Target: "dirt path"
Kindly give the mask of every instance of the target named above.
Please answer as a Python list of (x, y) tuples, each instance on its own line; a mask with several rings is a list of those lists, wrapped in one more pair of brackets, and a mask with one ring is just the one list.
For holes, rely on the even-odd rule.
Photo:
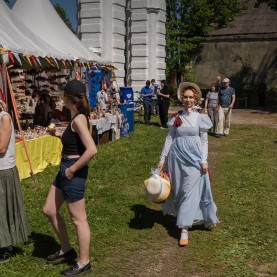
[[(265, 125), (273, 128), (277, 128), (277, 113), (272, 113), (268, 111), (255, 110), (247, 109), (234, 109), (232, 115), (232, 121), (231, 119), (232, 124), (244, 124)], [(169, 113), (173, 113), (178, 111), (182, 109), (182, 107), (180, 106), (171, 106), (169, 109)]]
[(255, 110), (243, 109), (234, 109), (232, 116), (232, 123), (235, 124), (244, 124), (265, 125), (270, 127), (277, 128), (277, 113), (272, 113), (268, 111)]

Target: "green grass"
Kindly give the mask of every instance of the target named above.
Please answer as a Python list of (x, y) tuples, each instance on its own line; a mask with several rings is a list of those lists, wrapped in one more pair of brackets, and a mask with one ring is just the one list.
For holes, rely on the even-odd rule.
[[(218, 208), (218, 216), (221, 222), (212, 232), (195, 227), (190, 233), (190, 245), (185, 248), (178, 247), (178, 234), (173, 216), (162, 216), (160, 205), (147, 203), (143, 188), (143, 181), (149, 174), (151, 167), (156, 167), (167, 131), (154, 126), (135, 125), (135, 131), (129, 138), (125, 138), (100, 146), (97, 157), (90, 163), (90, 170), (86, 193), (87, 212), (91, 230), (91, 259), (93, 266), (92, 276), (228, 276), (277, 276), (276, 258), (277, 204), (276, 185), (277, 175), (276, 171), (277, 139), (276, 129), (246, 125), (232, 125), (230, 137), (218, 139), (209, 136), (209, 157), (214, 198)], [(22, 181), (28, 218), (31, 232), (30, 240), (26, 243), (17, 245), (18, 255), (5, 264), (0, 265), (1, 276), (58, 276), (60, 271), (65, 268), (65, 264), (54, 266), (46, 265), (45, 257), (58, 249), (58, 243), (49, 223), (41, 211), (52, 181), (59, 167), (48, 167), (44, 172), (36, 175), (40, 190), (34, 190), (32, 180), (28, 179)], [(77, 248), (75, 232), (65, 209), (61, 209), (69, 225), (69, 232), (73, 246)]]

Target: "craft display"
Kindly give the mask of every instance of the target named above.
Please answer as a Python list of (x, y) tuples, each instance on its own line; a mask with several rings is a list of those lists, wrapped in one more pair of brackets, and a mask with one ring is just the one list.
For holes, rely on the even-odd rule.
[(19, 114), (35, 114), (35, 108), (39, 100), (40, 95), (46, 93), (53, 97), (57, 98), (56, 101), (57, 109), (62, 109), (63, 103), (62, 99), (60, 99), (63, 94), (63, 87), (69, 79), (69, 70), (62, 70), (56, 73), (52, 71), (42, 71), (30, 70), (14, 69), (16, 70), (11, 70), (10, 75), (12, 86), (14, 93)]
[[(63, 133), (68, 123), (59, 118), (55, 117), (54, 114), (62, 114), (64, 118), (63, 108), (64, 104), (63, 99), (63, 87), (72, 76), (72, 70), (68, 69), (44, 69), (20, 69), (16, 68), (10, 70), (9, 74), (19, 117), (19, 123), (23, 132), (24, 140), (30, 140), (41, 137), (49, 134), (52, 129), (57, 129)], [(115, 79), (114, 68), (102, 67), (98, 65), (94, 65), (88, 73), (84, 68), (76, 64), (74, 71), (88, 87), (88, 97), (90, 97), (91, 78), (96, 72), (101, 71), (103, 75), (96, 80), (106, 95), (106, 107), (104, 110), (99, 103), (91, 109), (89, 119), (92, 135), (96, 132), (98, 141), (99, 136), (106, 134), (109, 130), (115, 140), (120, 138), (120, 127), (122, 122), (120, 109), (118, 106), (120, 98)], [(55, 108), (51, 108), (53, 112), (53, 116), (47, 126), (43, 124), (45, 127), (36, 124), (40, 124), (36, 119), (37, 111), (40, 103), (44, 103), (42, 95), (48, 94), (55, 104)], [(15, 132), (16, 142), (20, 142), (22, 140), (19, 129)]]
[[(32, 129), (29, 127), (28, 126), (27, 130), (23, 131), (24, 136), (25, 140), (29, 140), (43, 136), (47, 134), (48, 130), (48, 128), (46, 127), (36, 126), (36, 127)], [(16, 142), (18, 142), (22, 140), (21, 137), (20, 132), (16, 130), (15, 133)]]
[[(23, 132), (25, 140), (29, 140), (37, 138), (42, 136), (49, 135), (49, 132), (54, 129), (58, 129), (61, 133), (61, 135), (69, 123), (67, 122), (61, 122), (55, 123), (51, 122), (48, 127), (36, 126), (32, 127), (34, 128), (29, 127), (25, 130)], [(17, 130), (15, 130), (15, 136), (16, 142), (20, 142), (22, 139), (19, 131)]]

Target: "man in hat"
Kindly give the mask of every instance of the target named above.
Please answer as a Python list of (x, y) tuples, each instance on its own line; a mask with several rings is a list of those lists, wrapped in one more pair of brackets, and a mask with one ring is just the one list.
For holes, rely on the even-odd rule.
[(223, 88), (219, 91), (218, 95), (219, 103), (219, 111), (218, 109), (219, 121), (217, 127), (217, 133), (216, 137), (226, 136), (230, 135), (229, 134), (231, 119), (231, 115), (232, 111), (235, 101), (235, 89), (231, 87), (230, 86), (230, 79), (226, 77), (223, 81)]
[(143, 100), (144, 114), (144, 119), (145, 125), (150, 125), (150, 122), (152, 110), (152, 99), (154, 95), (152, 88), (150, 88), (150, 84), (151, 84), (149, 80), (146, 81), (146, 86), (141, 89), (141, 96)]

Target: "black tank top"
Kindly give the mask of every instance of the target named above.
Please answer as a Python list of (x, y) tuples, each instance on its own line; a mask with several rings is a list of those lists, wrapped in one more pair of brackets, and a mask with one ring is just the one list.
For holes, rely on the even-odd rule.
[(73, 155), (80, 155), (80, 156), (85, 152), (85, 148), (80, 138), (78, 133), (72, 131), (71, 124), (74, 118), (80, 114), (76, 114), (70, 121), (61, 138), (62, 144), (63, 146), (62, 155), (68, 155), (66, 156)]

